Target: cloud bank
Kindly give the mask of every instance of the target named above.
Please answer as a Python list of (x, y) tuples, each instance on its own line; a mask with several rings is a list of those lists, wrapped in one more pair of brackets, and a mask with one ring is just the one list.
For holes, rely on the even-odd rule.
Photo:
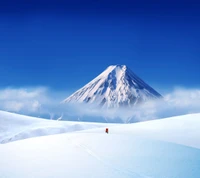
[(0, 108), (3, 110), (11, 111), (15, 112), (19, 112), (24, 111), (27, 113), (35, 112), (41, 107), (40, 102), (42, 102), (46, 103), (46, 99), (44, 93), (46, 93), (46, 89), (45, 88), (23, 89), (25, 88), (15, 89), (11, 88), (8, 88), (0, 90)]
[(5, 111), (14, 112), (22, 114), (31, 115), (48, 118), (49, 119), (58, 119), (62, 114), (63, 118), (61, 119), (72, 120), (85, 120), (82, 118), (87, 118), (88, 122), (90, 120), (103, 121), (96, 118), (104, 118), (105, 122), (116, 121), (122, 120), (124, 122), (132, 122), (163, 118), (173, 116), (200, 112), (200, 89), (195, 89), (177, 88), (172, 91), (164, 96), (164, 99), (160, 100), (149, 101), (139, 106), (133, 108), (121, 109), (97, 109), (84, 104), (80, 105), (73, 105), (61, 104), (61, 101), (66, 98), (67, 94), (53, 91), (45, 87), (38, 87), (34, 88), (8, 88), (0, 90), (0, 109)]
[(46, 87), (35, 87), (31, 88), (30, 87), (26, 88), (9, 88), (1, 89), (0, 92), (0, 109), (6, 111), (12, 112), (29, 115), (39, 116), (48, 115), (52, 115), (52, 112), (54, 112), (56, 107), (60, 101), (60, 98), (61, 100), (59, 93), (56, 98), (55, 96), (56, 92), (53, 92)]

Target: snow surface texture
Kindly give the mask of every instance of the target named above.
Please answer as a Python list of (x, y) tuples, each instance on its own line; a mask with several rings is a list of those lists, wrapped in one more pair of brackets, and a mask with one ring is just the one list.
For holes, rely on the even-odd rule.
[[(132, 124), (125, 124), (121, 125), (121, 124), (112, 127), (111, 132), (112, 133), (119, 134), (123, 133), (124, 134), (130, 134), (130, 133), (134, 136), (141, 136), (146, 138), (160, 140), (168, 142), (171, 142), (200, 149), (200, 114), (187, 114), (189, 115), (178, 116), (167, 118), (157, 120), (141, 122)], [(103, 128), (99, 128), (94, 130), (93, 129), (85, 131), (82, 132), (93, 132), (93, 131), (101, 133), (103, 132)]]
[(33, 137), (63, 133), (70, 132), (78, 131), (80, 130), (96, 128), (103, 127), (111, 125), (111, 124), (96, 123), (90, 122), (91, 123), (85, 122), (77, 122), (63, 121), (49, 120), (38, 118), (21, 115), (12, 113), (9, 113), (4, 111), (0, 111), (0, 143), (5, 143), (9, 142), (28, 138)]
[(107, 69), (94, 79), (90, 82), (63, 101), (65, 103), (88, 103), (103, 107), (104, 108), (114, 108), (122, 106), (130, 106), (152, 99), (160, 98), (162, 96), (148, 85), (130, 70), (127, 66), (123, 65), (111, 65)]
[[(109, 134), (105, 134), (104, 128), (95, 129), (73, 133), (69, 133), (28, 139), (0, 145), (0, 177), (13, 178), (36, 178), (64, 178), (68, 177), (73, 178), (104, 178), (102, 177), (114, 178), (199, 178), (200, 172), (200, 114), (191, 114), (172, 118), (133, 124), (125, 124), (109, 127)], [(189, 138), (193, 138), (192, 143)]]

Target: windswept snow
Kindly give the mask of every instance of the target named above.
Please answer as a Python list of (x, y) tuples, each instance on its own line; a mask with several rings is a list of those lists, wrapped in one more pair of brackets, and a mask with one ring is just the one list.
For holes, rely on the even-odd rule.
[(109, 134), (105, 134), (104, 128), (100, 128), (71, 133), (60, 134), (22, 140), (0, 145), (0, 177), (13, 178), (25, 178), (29, 177), (46, 178), (54, 177), (59, 178), (81, 178), (85, 177), (90, 178), (102, 178), (102, 177), (117, 178), (199, 178), (200, 172), (200, 118), (200, 114), (191, 114), (189, 115), (181, 116), (153, 121), (149, 121), (141, 123), (131, 124), (123, 124), (109, 127)]
[(86, 129), (98, 128), (101, 127), (110, 126), (113, 124), (108, 124), (89, 122), (78, 122), (62, 121), (50, 120), (32, 117), (16, 114), (3, 111), (0, 111), (0, 143), (5, 143), (9, 142), (28, 138), (33, 137), (63, 133), (70, 132), (78, 131)]
[(128, 68), (127, 66), (123, 65), (113, 65), (110, 66), (98, 76), (90, 82), (63, 101), (66, 103), (90, 103), (107, 108), (111, 108), (115, 107), (135, 105), (141, 102), (151, 99), (161, 98), (161, 95), (148, 85)]
[[(150, 121), (141, 122), (132, 124), (126, 124), (112, 127), (110, 130), (111, 133), (120, 134), (122, 133), (126, 135), (132, 134), (134, 136), (141, 136), (150, 139), (162, 140), (163, 141), (170, 142), (187, 146), (198, 148), (200, 149), (200, 115), (199, 113), (197, 114), (190, 114), (186, 115), (178, 116), (162, 119)], [(97, 132), (102, 133), (104, 129), (100, 128), (98, 129), (94, 129), (83, 131), (80, 132)]]

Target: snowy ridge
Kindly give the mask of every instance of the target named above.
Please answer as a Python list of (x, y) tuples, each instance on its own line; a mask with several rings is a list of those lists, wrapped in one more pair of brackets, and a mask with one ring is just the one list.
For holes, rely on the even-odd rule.
[(107, 108), (136, 105), (136, 104), (152, 99), (160, 98), (162, 96), (152, 88), (130, 70), (127, 66), (123, 65), (111, 65), (97, 77), (80, 89), (63, 101), (65, 103), (88, 103), (93, 104)]

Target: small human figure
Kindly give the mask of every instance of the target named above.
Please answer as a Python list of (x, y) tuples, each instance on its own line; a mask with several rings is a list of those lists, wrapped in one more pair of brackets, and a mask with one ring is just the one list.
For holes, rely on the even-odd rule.
[(108, 128), (106, 128), (105, 131), (108, 135)]

